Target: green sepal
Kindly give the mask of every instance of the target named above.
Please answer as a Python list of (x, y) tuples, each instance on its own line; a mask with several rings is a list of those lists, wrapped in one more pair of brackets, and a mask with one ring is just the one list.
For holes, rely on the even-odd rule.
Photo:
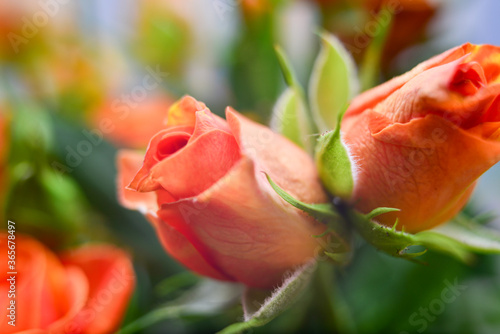
[(426, 250), (414, 252), (411, 251), (411, 247), (417, 245), (414, 235), (401, 231), (396, 231), (395, 226), (391, 228), (379, 224), (373, 221), (372, 219), (382, 214), (390, 212), (399, 211), (399, 209), (389, 208), (378, 208), (365, 215), (355, 211), (351, 210), (349, 219), (353, 224), (359, 234), (369, 243), (379, 250), (393, 256), (409, 259), (413, 259), (425, 253)]
[(327, 203), (313, 204), (308, 204), (297, 200), (290, 195), (281, 188), (272, 180), (268, 174), (266, 174), (267, 179), (272, 187), (277, 193), (281, 197), (287, 202), (293, 206), (307, 213), (319, 221), (326, 223), (330, 222), (332, 220), (336, 220), (340, 218), (338, 214), (331, 205)]
[(339, 120), (335, 129), (319, 137), (316, 149), (315, 158), (318, 171), (321, 180), (326, 189), (331, 193), (343, 199), (349, 199), (353, 190), (354, 184), (351, 161), (346, 146), (342, 143), (341, 136), (340, 125), (343, 114), (339, 114)]
[(320, 34), (322, 41), (322, 47), (316, 59), (312, 72), (309, 84), (309, 98), (313, 116), (317, 126), (320, 131), (325, 131), (335, 128), (339, 119), (339, 115), (352, 98), (356, 95), (359, 89), (355, 63), (350, 54), (336, 37), (326, 32)]

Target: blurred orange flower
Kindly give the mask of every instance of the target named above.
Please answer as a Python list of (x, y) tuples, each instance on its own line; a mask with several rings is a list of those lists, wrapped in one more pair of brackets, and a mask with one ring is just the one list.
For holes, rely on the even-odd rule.
[(385, 214), (378, 218), (381, 223), (391, 226), (399, 219), (399, 227), (411, 232), (421, 231), (448, 221), (462, 208), (470, 196), (478, 177), (500, 160), (500, 46), (465, 44), (426, 61), (407, 73), (370, 90), (354, 99), (346, 113), (342, 124), (343, 140), (349, 150), (354, 166), (354, 187), (353, 200), (357, 208), (366, 213), (380, 206), (399, 208), (402, 212)]
[(166, 121), (167, 113), (174, 100), (169, 96), (165, 94), (156, 94), (148, 96), (143, 100), (134, 100), (133, 96), (128, 96), (123, 95), (112, 100), (107, 101), (91, 115), (90, 124), (100, 130), (104, 135), (107, 138), (118, 146), (130, 148), (146, 148), (151, 138), (157, 133), (165, 127)]
[[(117, 329), (122, 319), (135, 284), (135, 277), (130, 258), (121, 250), (109, 245), (89, 245), (62, 254), (58, 257), (42, 244), (31, 237), (15, 234), (15, 268), (10, 268), (6, 259), (0, 266), (2, 278), (0, 284), (0, 298), (2, 322), (0, 324), (0, 333), (68, 333), (103, 334), (110, 333)], [(12, 243), (7, 243), (9, 234), (4, 231), (0, 235), (0, 248), (3, 255), (12, 254)], [(15, 320), (15, 327), (8, 323)], [(18, 274), (8, 274), (14, 271)]]

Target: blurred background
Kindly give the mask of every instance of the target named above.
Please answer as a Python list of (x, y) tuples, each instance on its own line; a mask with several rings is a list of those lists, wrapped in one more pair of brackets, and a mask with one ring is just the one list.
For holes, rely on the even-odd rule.
[[(182, 291), (199, 280), (168, 257), (162, 249), (151, 226), (139, 213), (124, 209), (117, 203), (115, 155), (119, 148), (145, 149), (151, 137), (161, 129), (164, 116), (170, 105), (184, 94), (192, 95), (220, 115), (227, 104), (263, 123), (268, 124), (275, 101), (285, 87), (274, 49), (275, 45), (282, 45), (305, 88), (319, 45), (317, 33), (324, 29), (339, 36), (358, 64), (362, 84), (365, 89), (400, 74), (433, 55), (465, 42), (500, 44), (500, 2), (495, 0), (394, 0), (385, 2), (381, 0), (94, 0), (1, 0), (0, 5), (0, 205), (3, 225), (9, 219), (17, 222), (17, 231), (31, 235), (56, 251), (90, 242), (101, 241), (115, 244), (127, 250), (133, 257), (138, 283), (124, 322), (124, 327), (159, 306), (176, 300)], [(479, 255), (473, 267), (439, 255), (428, 254), (426, 266), (390, 258), (359, 241), (352, 264), (331, 274), (331, 284), (336, 284), (334, 300), (336, 316), (322, 312), (322, 296), (312, 292), (305, 295), (302, 302), (268, 325), (253, 331), (257, 333), (415, 333), (500, 333), (500, 258)], [(144, 333), (211, 333), (241, 319), (241, 307), (234, 303), (222, 311), (212, 309), (164, 315), (154, 324), (138, 331)], [(467, 213), (500, 212), (500, 165), (483, 175)], [(444, 290), (458, 281), (454, 301), (437, 303)], [(489, 223), (500, 230), (500, 219)], [(422, 308), (431, 309), (427, 315), (421, 313)]]

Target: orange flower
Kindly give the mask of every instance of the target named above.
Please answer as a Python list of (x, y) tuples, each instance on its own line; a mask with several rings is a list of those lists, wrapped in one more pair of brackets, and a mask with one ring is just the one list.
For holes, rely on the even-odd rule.
[[(315, 251), (319, 249), (318, 242), (312, 235), (322, 233), (326, 228), (281, 199), (270, 186), (263, 171), (268, 173), (275, 182), (296, 198), (305, 202), (325, 202), (326, 198), (319, 181), (312, 159), (296, 145), (267, 128), (244, 117), (230, 108), (226, 110), (226, 121), (210, 112), (203, 104), (190, 97), (184, 97), (170, 109), (166, 128), (152, 138), (145, 156), (131, 151), (122, 151), (118, 159), (120, 200), (124, 206), (142, 211), (154, 225), (165, 248), (176, 259), (190, 269), (202, 275), (226, 281), (237, 281), (253, 287), (270, 288), (280, 283), (286, 271), (304, 263), (315, 256)], [(124, 187), (130, 183), (128, 190)]]
[(468, 199), (479, 176), (500, 160), (500, 48), (494, 46), (465, 44), (426, 61), (407, 73), (366, 92), (354, 99), (345, 116), (342, 124), (343, 140), (349, 150), (354, 166), (353, 171), (355, 184), (352, 198), (357, 208), (365, 213), (379, 206), (399, 208), (402, 212), (386, 214), (378, 218), (382, 224), (392, 226), (399, 217), (399, 227), (411, 232), (428, 229), (447, 221), (460, 211)]
[(164, 128), (166, 120), (167, 111), (174, 102), (170, 97), (166, 95), (155, 94), (148, 97), (143, 101), (132, 101), (130, 102), (122, 97), (107, 102), (92, 115), (90, 123), (98, 129), (110, 140), (117, 145), (132, 148), (146, 148), (151, 137)]
[[(117, 329), (123, 316), (134, 286), (135, 279), (132, 265), (128, 257), (123, 251), (108, 245), (86, 246), (57, 256), (39, 242), (29, 237), (16, 234), (15, 243), (15, 269), (9, 269), (7, 259), (0, 265), (2, 278), (0, 284), (0, 298), (2, 321), (0, 325), (0, 333), (86, 333), (90, 334), (109, 333)], [(8, 234), (3, 231), (0, 235), (0, 248), (3, 254), (8, 254)], [(15, 327), (7, 323), (15, 319)], [(15, 271), (18, 274), (8, 274)]]

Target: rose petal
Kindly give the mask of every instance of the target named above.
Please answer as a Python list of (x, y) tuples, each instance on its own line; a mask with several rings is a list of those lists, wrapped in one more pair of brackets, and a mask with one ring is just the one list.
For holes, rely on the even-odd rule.
[(158, 189), (160, 186), (171, 194), (176, 199), (196, 196), (211, 186), (227, 173), (240, 158), (239, 148), (233, 136), (221, 130), (213, 130), (202, 135), (178, 152), (170, 157), (156, 164), (148, 172), (146, 166), (143, 167), (129, 187), (139, 190), (140, 191), (149, 191)]
[(472, 135), (477, 136), (484, 139), (491, 140), (495, 141), (500, 139), (500, 121), (498, 122), (492, 122), (482, 123), (478, 125), (473, 128), (467, 130), (468, 133)]
[[(159, 184), (155, 180), (147, 179), (151, 169), (160, 162), (172, 155), (176, 154), (179, 151), (171, 150), (169, 155), (167, 152), (162, 152), (165, 154), (158, 154), (158, 152), (161, 147), (163, 141), (178, 138), (184, 141), (192, 134), (193, 128), (189, 126), (176, 126), (174, 127), (170, 127), (159, 132), (150, 140), (142, 166), (133, 179), (128, 188), (137, 190), (140, 184), (142, 191), (152, 191), (159, 188)], [(180, 151), (184, 147), (177, 147)]]
[(373, 111), (365, 111), (365, 117), (359, 119), (357, 131), (344, 132), (344, 140), (349, 143), (353, 160), (358, 161), (359, 166), (356, 177), (353, 199), (358, 209), (367, 212), (379, 206), (405, 208), (402, 212), (386, 214), (380, 217), (380, 222), (392, 227), (397, 216), (406, 230), (412, 232), (427, 229), (449, 219), (460, 210), (470, 194), (477, 178), (500, 159), (500, 143), (484, 139), (459, 128), (438, 116), (430, 114), (422, 118), (414, 119), (408, 123), (387, 125), (382, 116)]
[(190, 96), (184, 96), (177, 102), (168, 110), (167, 120), (167, 124), (169, 127), (176, 126), (185, 126), (194, 127), (196, 119), (195, 115), (197, 111), (205, 109), (206, 107), (204, 103), (198, 101)]
[[(485, 81), (481, 66), (477, 63), (462, 64), (462, 58), (444, 65), (437, 66), (418, 75), (380, 103), (374, 108), (377, 112), (389, 118), (394, 122), (405, 123), (416, 118), (423, 117), (430, 113), (439, 115), (466, 129), (476, 125), (500, 92), (500, 85), (493, 85), (484, 87)], [(463, 82), (469, 82), (469, 88), (463, 86)], [(476, 84), (470, 82), (473, 75)], [(467, 72), (468, 77), (463, 77)]]
[(64, 265), (69, 266), (75, 266), (81, 269), (85, 274), (89, 283), (89, 294), (87, 302), (81, 311), (72, 319), (70, 324), (71, 328), (77, 328), (82, 330), (82, 333), (93, 334), (103, 334), (113, 332), (120, 323), (121, 319), (124, 315), (130, 297), (134, 289), (135, 281), (135, 276), (131, 261), (126, 253), (119, 249), (111, 246), (103, 245), (93, 245), (80, 248), (61, 255), (61, 260)]
[(66, 314), (55, 322), (51, 323), (48, 329), (48, 333), (54, 334), (81, 333), (80, 328), (75, 328), (72, 319), (81, 311), (87, 300), (89, 291), (88, 280), (84, 273), (80, 268), (73, 266), (69, 266), (64, 269), (66, 269), (67, 285), (63, 287), (68, 297), (70, 306)]
[[(65, 315), (72, 306), (72, 300), (66, 292), (68, 282), (65, 269), (55, 255), (39, 242), (31, 238), (18, 235), (16, 239), (16, 270), (16, 315), (29, 314), (29, 317), (16, 317), (16, 327), (9, 326), (6, 320), (0, 323), (0, 333), (14, 333), (35, 328), (44, 329)], [(4, 275), (0, 286), (2, 310), (0, 314), (6, 319), (8, 303), (9, 303), (8, 295), (7, 272), (12, 271), (6, 266), (7, 262), (5, 260)], [(7, 233), (1, 233), (2, 243), (0, 248), (7, 254)]]
[(216, 129), (229, 133), (231, 133), (229, 126), (226, 121), (218, 116), (211, 113), (207, 107), (206, 109), (196, 112), (196, 123), (191, 140), (192, 141), (196, 140), (200, 136), (205, 133), (210, 131)]
[(189, 133), (177, 132), (172, 132), (162, 136), (161, 139), (158, 143), (156, 150), (156, 158), (160, 161), (174, 154), (186, 146), (191, 136)]
[(484, 70), (486, 80), (488, 84), (500, 83), (500, 47), (491, 45), (473, 45), (470, 51), (470, 53), (466, 61), (468, 62), (473, 61), (477, 62), (481, 65)]
[(293, 196), (299, 200), (309, 203), (319, 203), (327, 200), (319, 180), (316, 168), (310, 156), (303, 150), (295, 144), (286, 138), (273, 132), (269, 128), (252, 121), (230, 108), (226, 109), (226, 117), (230, 127), (242, 151), (243, 152), (258, 162), (259, 171), (263, 171), (270, 175), (274, 182), (287, 191)]
[(483, 113), (482, 117), (479, 122), (479, 123), (492, 122), (496, 122), (500, 121), (500, 94), (493, 102), (486, 112)]
[(361, 94), (351, 101), (351, 103), (346, 113), (345, 118), (348, 118), (362, 112), (367, 109), (373, 108), (380, 102), (395, 91), (402, 87), (406, 83), (418, 75), (434, 67), (449, 63), (466, 55), (474, 50), (476, 46), (466, 43), (461, 46), (454, 48), (432, 58), (420, 64), (410, 71), (404, 74), (394, 78)]
[(464, 96), (468, 96), (476, 94), (476, 92), (487, 84), (484, 71), (480, 64), (476, 62), (470, 62), (466, 63), (462, 63), (457, 66), (456, 71), (452, 79), (449, 83), (449, 89), (455, 91)]
[(259, 171), (263, 168), (257, 167), (248, 157), (243, 157), (231, 171), (208, 190), (197, 197), (163, 205), (159, 212), (160, 218), (185, 236), (208, 262), (231, 278), (253, 287), (270, 288), (279, 284), (284, 273), (294, 267), (304, 263), (315, 255), (315, 251), (321, 249), (321, 241), (311, 236), (325, 231), (325, 227), (283, 201), (270, 186), (264, 174)]
[(128, 209), (138, 210), (144, 214), (149, 211), (157, 211), (158, 207), (156, 203), (156, 194), (152, 192), (140, 192), (128, 189), (126, 187), (142, 166), (143, 158), (143, 154), (134, 151), (126, 150), (119, 150), (117, 157), (118, 176), (117, 179), (117, 190), (119, 202)]
[[(154, 226), (162, 244), (170, 255), (189, 269), (201, 275), (221, 280), (232, 281), (232, 279), (221, 272), (210, 264), (203, 258), (195, 247), (179, 232), (174, 228), (172, 226), (182, 225), (182, 222), (172, 222), (170, 219), (183, 219), (181, 211), (181, 216), (171, 217), (167, 223), (157, 217), (156, 213), (151, 213), (147, 214), (147, 218)], [(190, 212), (188, 207), (184, 213), (184, 214), (189, 216)]]
[(18, 332), (17, 331), (14, 333), (19, 334), (53, 334), (46, 330), (36, 329), (29, 329), (31, 330), (27, 330)]

